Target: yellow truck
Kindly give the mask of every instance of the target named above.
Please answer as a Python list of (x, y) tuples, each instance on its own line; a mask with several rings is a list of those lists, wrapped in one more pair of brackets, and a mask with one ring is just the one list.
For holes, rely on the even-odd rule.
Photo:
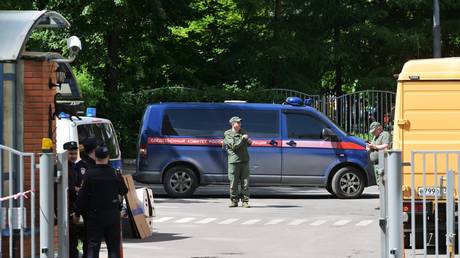
[[(425, 242), (427, 246), (434, 246), (434, 235), (436, 215), (439, 226), (438, 231), (439, 245), (445, 244), (446, 196), (445, 184), (446, 170), (453, 170), (457, 176), (459, 155), (446, 153), (413, 155), (413, 151), (448, 151), (460, 150), (460, 58), (439, 58), (437, 59), (411, 60), (406, 63), (398, 77), (393, 138), (393, 149), (402, 151), (402, 156), (404, 164), (403, 171), (403, 200), (405, 247), (409, 248), (412, 218), (411, 199), (415, 198), (415, 242), (417, 248), (423, 248)], [(426, 219), (422, 214), (426, 206)], [(425, 223), (426, 229), (425, 233), (423, 227)]]

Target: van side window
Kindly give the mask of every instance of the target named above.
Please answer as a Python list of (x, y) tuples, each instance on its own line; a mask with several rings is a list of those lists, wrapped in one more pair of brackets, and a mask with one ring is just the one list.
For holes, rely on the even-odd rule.
[(224, 132), (230, 128), (228, 121), (232, 116), (240, 116), (243, 120), (243, 127), (252, 138), (279, 138), (279, 112), (272, 110), (256, 110), (210, 109), (169, 109), (164, 112), (162, 124), (162, 135), (171, 136), (206, 137), (223, 137)]
[(288, 138), (297, 139), (321, 139), (322, 130), (325, 128), (329, 128), (329, 126), (322, 121), (312, 116), (305, 114), (290, 113), (286, 113), (285, 116), (286, 116), (287, 126)]

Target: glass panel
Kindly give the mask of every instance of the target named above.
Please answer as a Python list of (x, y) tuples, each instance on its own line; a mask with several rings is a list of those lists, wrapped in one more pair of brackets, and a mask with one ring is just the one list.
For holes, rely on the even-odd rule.
[(78, 133), (78, 139), (80, 144), (84, 142), (88, 137), (94, 137), (98, 139), (103, 141), (107, 146), (110, 152), (110, 158), (114, 159), (119, 157), (120, 153), (119, 152), (119, 147), (116, 139), (116, 135), (112, 126), (110, 123), (97, 123), (95, 124), (82, 124), (77, 127)]
[[(3, 145), (13, 147), (14, 142), (14, 118), (13, 120), (14, 112), (14, 81), (8, 81), (4, 80), (3, 83), (3, 135)], [(9, 168), (9, 152), (3, 151), (3, 178), (6, 179), (8, 178)], [(0, 194), (8, 193), (9, 189), (8, 184), (8, 180), (3, 180), (3, 193)]]
[(15, 72), (15, 64), (13, 63), (3, 63), (3, 73), (8, 74), (14, 74)]
[(163, 118), (162, 129), (162, 134), (165, 135), (194, 137), (223, 137), (224, 131), (230, 129), (229, 119), (234, 116), (238, 116), (242, 118), (242, 126), (252, 138), (279, 138), (279, 120), (277, 111), (263, 110), (234, 110), (230, 109), (198, 110), (170, 109), (172, 110), (166, 110)]
[(287, 123), (288, 131), (288, 137), (295, 139), (321, 139), (322, 130), (329, 127), (325, 123), (313, 117), (307, 115), (301, 114), (286, 114)]

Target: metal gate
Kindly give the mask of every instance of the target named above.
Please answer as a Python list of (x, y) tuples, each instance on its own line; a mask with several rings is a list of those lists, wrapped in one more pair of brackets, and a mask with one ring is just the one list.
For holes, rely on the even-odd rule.
[[(2, 197), (0, 199), (0, 219), (1, 235), (8, 237), (9, 257), (14, 257), (14, 250), (19, 246), (19, 257), (24, 258), (24, 235), (30, 235), (31, 241), (30, 245), (31, 257), (35, 257), (35, 236), (36, 232), (35, 205), (35, 157), (33, 153), (26, 153), (18, 151), (2, 145), (0, 145), (0, 193)], [(27, 173), (30, 173), (30, 185), (28, 189), (24, 189), (24, 178)], [(30, 213), (30, 219), (27, 221), (26, 202), (27, 197)], [(8, 188), (4, 190), (4, 179), (8, 180)], [(2, 253), (2, 239), (0, 236), (0, 256)], [(17, 182), (14, 182), (13, 178), (17, 178)]]
[(382, 124), (385, 130), (392, 131), (393, 127), (392, 123), (394, 110), (395, 98), (395, 92), (372, 90), (366, 90), (338, 96), (331, 95), (321, 97), (321, 104), (316, 108), (326, 115), (349, 134), (356, 135), (362, 138), (369, 138), (369, 127), (370, 123), (377, 121)]
[(384, 160), (381, 164), (385, 164), (383, 171), (384, 175), (383, 183), (379, 186), (383, 188), (381, 193), (382, 215), (382, 252), (381, 257), (403, 257), (404, 253), (408, 257), (426, 257), (430, 255), (448, 257), (459, 257), (456, 253), (460, 244), (460, 234), (458, 210), (460, 206), (459, 193), (460, 178), (457, 173), (460, 169), (460, 151), (413, 151), (410, 155), (410, 162), (406, 164), (402, 163), (401, 152), (397, 151), (390, 151), (389, 158)]
[(356, 92), (339, 96), (331, 95), (312, 95), (294, 90), (288, 89), (268, 89), (263, 92), (269, 92), (272, 103), (283, 103), (287, 97), (293, 96), (311, 100), (311, 106), (315, 108), (327, 116), (345, 131), (350, 134), (358, 136), (362, 138), (369, 139), (370, 136), (368, 132), (370, 123), (377, 121), (381, 123), (386, 131), (393, 131), (393, 123), (395, 100), (396, 95), (395, 92), (375, 90), (369, 90)]

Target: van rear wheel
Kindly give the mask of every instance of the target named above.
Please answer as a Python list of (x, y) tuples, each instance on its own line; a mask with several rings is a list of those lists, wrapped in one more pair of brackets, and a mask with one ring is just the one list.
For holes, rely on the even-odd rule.
[(333, 192), (338, 198), (345, 199), (352, 199), (360, 197), (365, 187), (365, 183), (364, 178), (361, 172), (353, 167), (344, 167), (337, 171), (337, 173), (333, 176), (332, 181), (332, 188)]
[(195, 172), (191, 169), (185, 166), (176, 166), (167, 170), (164, 179), (163, 184), (164, 188), (168, 195), (172, 197), (178, 198), (191, 197), (198, 185), (198, 180)]

